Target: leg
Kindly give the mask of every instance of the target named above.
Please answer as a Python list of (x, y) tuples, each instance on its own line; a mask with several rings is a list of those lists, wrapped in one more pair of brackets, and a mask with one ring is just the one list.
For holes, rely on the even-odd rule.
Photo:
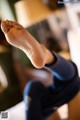
[(1, 24), (1, 28), (4, 33), (7, 40), (10, 44), (18, 48), (19, 48), (24, 51), (32, 63), (36, 68), (41, 68), (46, 64), (52, 62), (53, 58), (53, 56), (51, 52), (46, 48), (35, 40), (35, 38), (34, 38), (29, 34), (27, 30), (26, 30), (19, 24), (15, 22), (9, 21), (3, 21)]
[(67, 120), (80, 120), (80, 90), (77, 95), (73, 98), (74, 99), (70, 101), (68, 105), (69, 111), (69, 119)]
[(59, 111), (56, 111), (48, 117), (47, 120), (61, 120), (60, 116), (58, 112)]
[(26, 86), (24, 92), (24, 100), (26, 108), (26, 120), (43, 120), (41, 106), (41, 99), (44, 99), (41, 97), (46, 97), (42, 95), (45, 94), (45, 90), (46, 92), (45, 88), (40, 82), (36, 81), (30, 81)]
[(47, 94), (46, 86), (45, 88), (44, 85), (38, 81), (29, 81), (24, 90), (24, 100), (26, 108), (26, 120), (45, 120), (43, 119), (50, 120), (54, 120), (52, 119), (57, 120), (61, 120), (59, 115), (58, 112), (55, 112), (48, 117), (49, 118), (44, 118), (42, 112), (42, 105), (41, 107), (43, 99), (45, 99), (46, 102)]

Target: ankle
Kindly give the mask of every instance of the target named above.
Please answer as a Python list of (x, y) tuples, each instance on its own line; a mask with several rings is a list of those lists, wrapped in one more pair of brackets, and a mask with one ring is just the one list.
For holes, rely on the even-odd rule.
[(44, 58), (45, 64), (49, 64), (53, 62), (54, 61), (54, 57), (52, 53), (52, 52), (42, 45), (41, 46), (43, 50), (44, 56), (43, 54)]

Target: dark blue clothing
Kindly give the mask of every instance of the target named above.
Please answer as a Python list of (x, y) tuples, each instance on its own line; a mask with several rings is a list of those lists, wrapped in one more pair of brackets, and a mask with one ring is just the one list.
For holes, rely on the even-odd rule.
[(45, 65), (45, 69), (48, 69), (53, 75), (53, 84), (51, 86), (47, 87), (46, 87), (40, 82), (36, 80), (32, 81), (29, 82), (26, 86), (24, 92), (24, 98), (26, 109), (26, 119), (29, 120), (45, 120), (45, 118), (55, 111), (59, 107), (66, 103), (67, 103), (77, 94), (80, 89), (80, 78), (78, 76), (77, 68), (75, 64), (73, 62), (69, 61), (66, 60), (58, 55), (59, 54), (53, 53), (54, 54), (56, 59), (55, 63), (51, 63), (50, 65)]

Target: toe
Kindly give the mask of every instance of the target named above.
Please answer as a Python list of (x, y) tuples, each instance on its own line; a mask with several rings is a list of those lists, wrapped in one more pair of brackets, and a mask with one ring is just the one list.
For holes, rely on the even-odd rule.
[(11, 27), (15, 27), (17, 29), (22, 29), (23, 27), (19, 24), (13, 21), (6, 20), (6, 25), (7, 23), (9, 30)]
[(14, 27), (17, 23), (13, 21), (12, 23)]
[(22, 29), (24, 27), (18, 23), (14, 22), (13, 21), (13, 26), (17, 29)]
[(21, 25), (17, 24), (16, 23), (15, 28), (19, 30), (23, 28)]
[(9, 20), (4, 21), (6, 22), (7, 26), (9, 25)]
[(4, 33), (7, 33), (9, 30), (8, 26), (6, 21), (3, 21), (1, 24), (1, 28)]
[(13, 27), (13, 23), (14, 22), (10, 21), (8, 22), (9, 26)]

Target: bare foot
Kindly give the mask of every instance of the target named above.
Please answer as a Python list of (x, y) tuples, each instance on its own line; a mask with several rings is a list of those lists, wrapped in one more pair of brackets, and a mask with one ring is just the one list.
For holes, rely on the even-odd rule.
[(48, 61), (48, 56), (51, 57), (49, 56), (53, 57), (50, 55), (50, 56), (47, 54), (51, 53), (42, 45), (35, 40), (36, 39), (32, 37), (28, 32), (28, 31), (23, 28), (24, 27), (19, 24), (15, 22), (11, 21), (6, 20), (8, 21), (3, 21), (1, 24), (1, 28), (4, 33), (7, 40), (10, 44), (24, 51), (28, 57), (31, 61), (33, 65), (37, 68), (42, 68)]

